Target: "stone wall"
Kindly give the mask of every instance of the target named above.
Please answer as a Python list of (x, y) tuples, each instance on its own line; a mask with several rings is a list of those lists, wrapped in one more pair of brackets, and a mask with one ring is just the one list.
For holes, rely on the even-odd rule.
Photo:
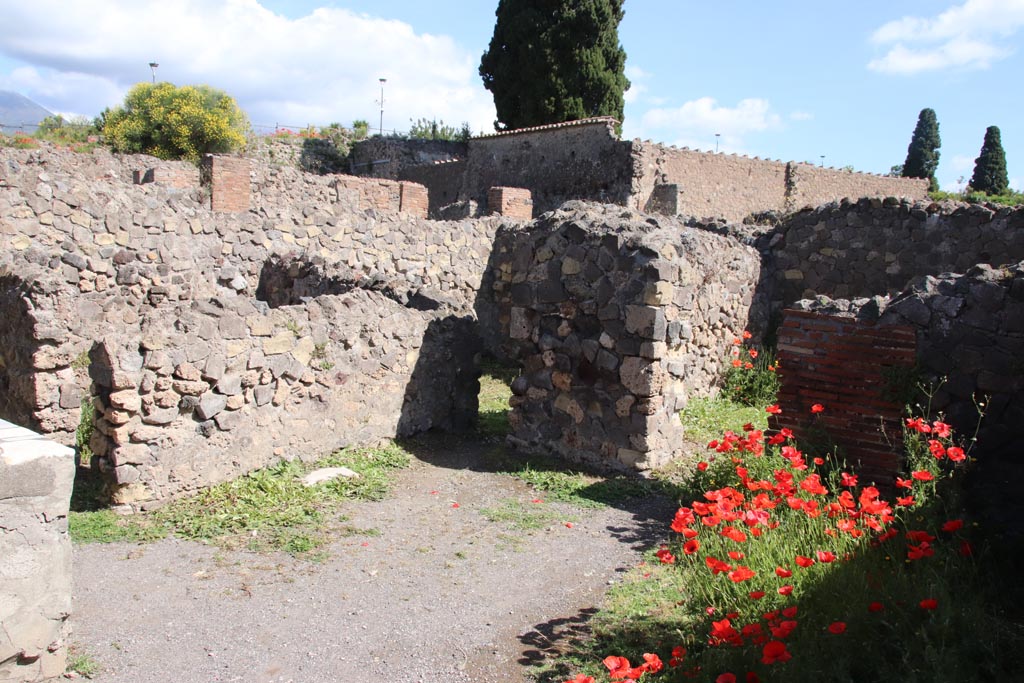
[[(0, 152), (0, 272), (4, 286), (0, 309), (13, 323), (4, 329), (0, 386), (4, 387), (3, 416), (32, 425), (64, 444), (73, 444), (82, 399), (90, 395), (89, 351), (95, 341), (118, 335), (137, 339), (144, 324), (161, 317), (171, 320), (194, 303), (217, 299), (232, 307), (256, 306), (261, 283), (272, 272), (275, 259), (292, 257), (326, 275), (331, 284), (320, 293), (337, 294), (365, 287), (385, 292), (392, 300), (422, 307), (445, 305), (446, 315), (471, 316), (500, 219), (452, 222), (423, 221), (402, 213), (402, 183), (383, 180), (317, 176), (261, 164), (252, 164), (250, 210), (234, 213), (212, 212), (198, 188), (183, 189), (158, 183), (133, 184), (133, 172), (159, 166), (151, 157), (120, 157), (101, 151), (85, 155), (49, 150), (4, 150)], [(404, 194), (423, 208), (423, 197)]]
[(300, 304), (272, 308), (239, 296), (193, 301), (169, 311), (155, 310), (144, 316), (138, 335), (109, 335), (93, 345), (89, 370), (95, 385), (97, 417), (91, 444), (97, 468), (110, 475), (113, 503), (147, 505), (208, 484), (229, 479), (282, 458), (312, 461), (341, 446), (367, 443), (428, 430), (465, 428), (476, 418), (478, 385), (473, 359), (477, 351), (471, 319), (452, 316), (441, 308), (428, 312), (409, 308), (378, 292), (354, 289), (347, 293), (322, 295)]
[(628, 146), (618, 140), (614, 132), (615, 121), (606, 117), (512, 131), (474, 138), (468, 142), (468, 153), (459, 199), (486, 205), (486, 194), (489, 188), (503, 186), (523, 188), (531, 191), (535, 215), (557, 208), (566, 200), (581, 199), (627, 205), (632, 181), (633, 169)]
[(515, 220), (528, 221), (532, 219), (533, 209), (532, 197), (529, 191), (521, 188), (495, 187), (488, 190), (488, 213), (505, 216)]
[(748, 325), (759, 267), (758, 253), (732, 239), (686, 228), (673, 218), (650, 218), (621, 208), (573, 202), (521, 229), (510, 227), (499, 233), (492, 259), (490, 288), (483, 293), (493, 297), (494, 320), (481, 316), (486, 341), (497, 354), (519, 361), (523, 372), (512, 384), (511, 440), (525, 450), (551, 452), (570, 459), (614, 469), (645, 469), (661, 465), (678, 453), (682, 428), (677, 415), (689, 396), (711, 393), (732, 339)]
[[(894, 486), (894, 478), (901, 468), (902, 427), (905, 410), (895, 383), (896, 378), (909, 376), (916, 363), (916, 337), (914, 328), (904, 325), (881, 325), (852, 318), (788, 309), (778, 334), (778, 372), (781, 386), (777, 402), (783, 412), (774, 418), (775, 426), (792, 429), (800, 442), (814, 443), (823, 430), (844, 459), (864, 480), (888, 488)], [(811, 406), (821, 404), (825, 410), (820, 413), (812, 413)]]
[[(672, 214), (701, 217), (720, 217), (732, 221), (741, 221), (749, 215), (765, 211), (788, 212), (808, 205), (814, 206), (847, 198), (896, 196), (922, 200), (927, 197), (928, 184), (926, 180), (898, 178), (819, 167), (807, 164), (704, 152), (636, 141), (632, 144), (635, 169), (630, 207), (651, 212), (670, 206)], [(672, 201), (665, 201), (666, 185), (674, 187)]]
[(776, 300), (784, 304), (821, 294), (836, 298), (868, 297), (880, 294), (894, 294), (902, 290), (912, 278), (949, 272), (963, 272), (979, 262), (999, 266), (1024, 260), (1024, 208), (1015, 209), (948, 203), (916, 203), (888, 198), (833, 203), (798, 213), (761, 238), (759, 245), (769, 258)]
[[(688, 150), (640, 141), (620, 141), (615, 130), (617, 121), (604, 117), (502, 132), (470, 139), (460, 162), (405, 166), (395, 173), (390, 166), (368, 174), (414, 180), (429, 187), (432, 215), (440, 215), (441, 208), (459, 203), (465, 216), (485, 205), (487, 189), (500, 186), (528, 188), (535, 201), (535, 215), (556, 208), (566, 200), (578, 199), (617, 204), (642, 211), (740, 221), (751, 214), (768, 211), (785, 212), (847, 198), (892, 196), (925, 199), (928, 187), (927, 180), (888, 177), (798, 163)], [(407, 144), (403, 159), (416, 157), (417, 142), (388, 141), (391, 156), (401, 155), (397, 150)], [(373, 140), (365, 144), (367, 150), (385, 143)]]
[(71, 611), (71, 543), (68, 533), (68, 512), (74, 474), (74, 451), (0, 419), (0, 625), (0, 683), (32, 683), (56, 680), (64, 673), (67, 655), (66, 640), (69, 631), (67, 621)]
[(395, 179), (406, 179), (405, 172), (411, 168), (466, 158), (467, 146), (465, 142), (438, 140), (408, 139), (388, 137), (374, 136), (366, 140), (355, 143), (352, 147), (351, 156), (352, 173), (356, 175)]

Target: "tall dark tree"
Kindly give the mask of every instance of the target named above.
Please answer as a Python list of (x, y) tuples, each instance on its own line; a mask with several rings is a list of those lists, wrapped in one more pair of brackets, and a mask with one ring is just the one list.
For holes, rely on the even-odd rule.
[(1004, 194), (1008, 187), (1008, 180), (1005, 153), (1001, 143), (1001, 136), (1000, 129), (996, 126), (989, 126), (986, 131), (982, 148), (979, 156), (975, 161), (975, 168), (970, 184), (971, 189), (994, 195)]
[(497, 112), (496, 129), (512, 129), (598, 116), (612, 116), (622, 122), (625, 92), (630, 84), (624, 73), (626, 55), (619, 42), (617, 28), (623, 17), (623, 0), (499, 0), (493, 37), (478, 69), (485, 87), (492, 92)]
[(939, 161), (941, 141), (939, 134), (939, 127), (934, 109), (926, 108), (921, 111), (908, 148), (907, 156), (902, 169), (902, 177), (927, 178), (930, 182), (930, 190), (934, 191), (938, 189), (938, 185), (935, 174)]

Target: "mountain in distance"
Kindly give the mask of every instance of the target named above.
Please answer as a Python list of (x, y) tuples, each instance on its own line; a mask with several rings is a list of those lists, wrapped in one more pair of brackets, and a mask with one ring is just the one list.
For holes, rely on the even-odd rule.
[(15, 92), (0, 90), (0, 133), (9, 134), (20, 131), (30, 134), (34, 132), (38, 124), (46, 117), (52, 115), (49, 111), (31, 100)]

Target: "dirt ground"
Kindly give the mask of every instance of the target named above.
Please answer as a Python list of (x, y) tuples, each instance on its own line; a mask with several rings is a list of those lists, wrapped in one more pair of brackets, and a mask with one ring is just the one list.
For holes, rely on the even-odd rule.
[[(391, 494), (381, 502), (352, 502), (345, 511), (352, 526), (377, 532), (339, 537), (323, 562), (302, 561), (283, 554), (254, 554), (172, 539), (146, 545), (78, 545), (74, 552), (73, 643), (99, 663), (102, 671), (93, 679), (101, 683), (177, 683), (243, 681), (250, 683), (329, 683), (342, 682), (437, 683), (526, 681), (528, 669), (563, 640), (580, 633), (618, 574), (641, 561), (640, 553), (664, 538), (673, 508), (669, 500), (651, 498), (597, 510), (546, 501), (523, 483), (481, 465), (486, 442), (437, 438), (424, 442), (412, 467), (402, 471)], [(480, 511), (510, 499), (551, 512), (549, 525), (526, 531), (507, 521), (489, 521)]]

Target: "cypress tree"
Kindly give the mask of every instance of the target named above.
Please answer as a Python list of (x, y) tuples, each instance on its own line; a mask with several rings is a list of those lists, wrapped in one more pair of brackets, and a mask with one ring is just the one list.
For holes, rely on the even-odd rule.
[(623, 17), (623, 0), (498, 0), (494, 33), (487, 51), (483, 54), (479, 70), (485, 87), (492, 92), (497, 113), (496, 129), (512, 129), (598, 116), (612, 116), (622, 122), (625, 90), (630, 86), (624, 74), (626, 55), (619, 42), (617, 28)]
[(979, 156), (976, 160), (974, 172), (970, 184), (972, 190), (984, 192), (991, 195), (1001, 195), (1008, 189), (1008, 180), (1005, 153), (1001, 143), (1000, 129), (996, 126), (989, 126), (986, 131), (982, 148)]
[(926, 108), (921, 111), (908, 148), (907, 156), (902, 169), (902, 177), (927, 178), (930, 182), (930, 191), (938, 190), (938, 184), (935, 175), (939, 160), (940, 154), (938, 150), (941, 145), (938, 122), (934, 110)]

